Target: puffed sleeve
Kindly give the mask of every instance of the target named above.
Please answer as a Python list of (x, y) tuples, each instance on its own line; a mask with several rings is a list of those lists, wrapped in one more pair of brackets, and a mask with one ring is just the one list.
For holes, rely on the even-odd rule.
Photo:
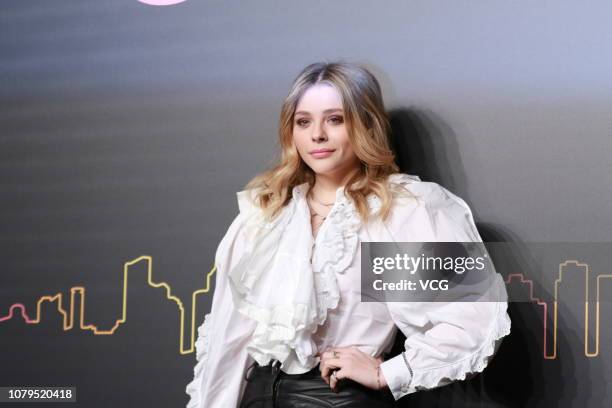
[(195, 344), (197, 364), (194, 369), (194, 379), (186, 386), (186, 393), (191, 396), (186, 408), (219, 408), (238, 407), (245, 386), (244, 375), (248, 366), (253, 360), (246, 350), (246, 344), (255, 327), (255, 323), (234, 309), (228, 278), (228, 272), (238, 261), (245, 245), (244, 232), (245, 222), (249, 213), (240, 191), (238, 197), (240, 212), (234, 219), (220, 243), (215, 254), (216, 276), (216, 284), (210, 313), (206, 314), (203, 323), (198, 329), (198, 338)]
[[(494, 273), (494, 284), (490, 289), (496, 291), (495, 301), (453, 302), (388, 302), (387, 307), (396, 325), (406, 336), (405, 351), (381, 363), (381, 371), (393, 395), (396, 400), (408, 394), (445, 385), (453, 381), (465, 379), (467, 375), (483, 371), (504, 337), (510, 332), (510, 319), (507, 313), (507, 296), (504, 282), (500, 274)], [(483, 242), (475, 226), (471, 211), (466, 202), (435, 182), (416, 182), (405, 186), (414, 194), (419, 195), (419, 203), (407, 200), (394, 208), (386, 228), (396, 242)]]

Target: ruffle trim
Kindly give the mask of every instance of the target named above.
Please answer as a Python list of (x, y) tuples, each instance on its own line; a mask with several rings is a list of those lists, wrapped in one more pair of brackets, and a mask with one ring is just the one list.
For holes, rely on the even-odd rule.
[[(340, 190), (337, 195), (338, 206), (332, 210), (328, 216), (330, 223), (336, 227), (328, 226), (322, 239), (321, 245), (318, 250), (317, 255), (323, 252), (323, 256), (315, 257), (313, 264), (318, 260), (321, 264), (318, 268), (324, 271), (328, 270), (335, 273), (343, 273), (351, 264), (355, 255), (359, 243), (358, 231), (361, 225), (361, 220), (358, 212), (352, 201)], [(395, 173), (388, 176), (388, 182), (404, 186), (420, 180), (419, 176), (400, 173)], [(371, 212), (377, 212), (381, 205), (380, 199), (373, 194), (367, 197)], [(336, 275), (332, 275), (334, 282)]]
[[(287, 372), (296, 373), (308, 371), (318, 361), (312, 356), (316, 347), (310, 335), (327, 320), (327, 310), (336, 308), (341, 298), (335, 273), (343, 273), (351, 265), (359, 243), (358, 234), (361, 222), (357, 212), (341, 188), (337, 192), (337, 203), (328, 216), (327, 224), (321, 231), (321, 236), (317, 241), (318, 246), (312, 259), (312, 268), (308, 262), (292, 272), (312, 274), (312, 288), (303, 288), (312, 291), (312, 296), (300, 303), (292, 303), (290, 299), (285, 303), (274, 306), (262, 307), (249, 298), (251, 284), (267, 271), (250, 270), (248, 265), (256, 265), (251, 259), (258, 250), (256, 246), (260, 239), (265, 237), (267, 242), (282, 240), (282, 234), (300, 205), (307, 206), (304, 195), (307, 184), (294, 187), (292, 200), (275, 222), (268, 225), (257, 222), (258, 216), (250, 217), (247, 226), (247, 245), (244, 255), (230, 274), (233, 289), (235, 306), (237, 310), (257, 322), (252, 340), (247, 347), (251, 356), (260, 364), (266, 364), (274, 358), (284, 363), (283, 367)], [(310, 254), (311, 249), (305, 247), (297, 251), (298, 256)], [(302, 223), (309, 223), (307, 208), (299, 208), (304, 211)], [(247, 194), (242, 192), (239, 196), (245, 209)]]
[(317, 330), (317, 325), (321, 325), (326, 321), (328, 309), (335, 309), (339, 303), (340, 297), (336, 274), (343, 274), (353, 261), (359, 244), (358, 232), (361, 226), (361, 221), (358, 213), (351, 200), (342, 193), (337, 196), (339, 202), (328, 215), (328, 225), (321, 231), (322, 235), (312, 261), (315, 280), (315, 288), (317, 300), (318, 314), (317, 324), (311, 327), (311, 334)]
[(252, 342), (246, 347), (249, 354), (262, 366), (274, 359), (285, 362), (292, 356), (293, 350), (300, 363), (300, 367), (309, 367), (316, 362), (312, 356), (314, 351), (314, 345), (310, 343), (309, 338), (301, 338), (308, 328), (308, 322), (314, 321), (313, 308), (302, 304), (290, 305), (285, 305), (268, 309), (259, 308), (253, 305), (241, 302), (237, 309), (259, 323), (252, 336)]
[(210, 313), (205, 315), (203, 324), (198, 329), (198, 338), (195, 344), (197, 363), (194, 368), (194, 378), (186, 387), (186, 393), (190, 396), (190, 400), (187, 405), (187, 408), (201, 408), (202, 395), (201, 394), (202, 384), (205, 380), (205, 367), (207, 360), (210, 343), (209, 328), (211, 319), (210, 318)]
[[(311, 343), (307, 343), (310, 347), (303, 345), (303, 331), (310, 332), (310, 326), (316, 319), (314, 308), (316, 300), (311, 297), (304, 303), (287, 303), (262, 307), (253, 301), (251, 291), (256, 283), (267, 270), (256, 270), (250, 265), (261, 265), (261, 259), (266, 253), (269, 257), (272, 251), (278, 251), (278, 244), (283, 238), (283, 234), (296, 211), (297, 204), (295, 199), (291, 201), (278, 217), (271, 222), (264, 222), (257, 211), (252, 211), (246, 204), (247, 193), (238, 195), (242, 203), (241, 209), (247, 210), (248, 219), (245, 226), (246, 242), (245, 250), (239, 262), (230, 272), (230, 284), (236, 310), (253, 320), (257, 323), (246, 351), (261, 365), (265, 365), (274, 359), (284, 362), (288, 360), (295, 348), (300, 364), (299, 371), (310, 369), (313, 363), (310, 356), (313, 350)], [(299, 267), (294, 273), (310, 273)], [(274, 249), (269, 245), (275, 245)]]
[[(413, 376), (410, 383), (410, 393), (422, 390), (426, 390), (445, 385), (454, 381), (465, 380), (468, 375), (482, 372), (496, 352), (502, 338), (508, 335), (511, 330), (511, 321), (507, 311), (507, 302), (497, 302), (497, 311), (493, 326), (480, 349), (462, 360), (437, 367), (431, 370), (425, 370), (413, 369)], [(452, 369), (448, 370), (451, 365)]]
[[(243, 256), (234, 269), (230, 273), (230, 280), (236, 309), (258, 323), (247, 349), (250, 355), (260, 364), (265, 365), (275, 358), (283, 363), (284, 371), (293, 374), (305, 372), (311, 369), (318, 361), (312, 355), (316, 345), (310, 336), (327, 320), (328, 310), (337, 308), (340, 296), (336, 274), (343, 274), (353, 261), (359, 244), (358, 232), (361, 226), (361, 220), (352, 200), (345, 195), (341, 187), (336, 193), (337, 203), (327, 217), (327, 224), (320, 231), (321, 236), (316, 239), (317, 249), (312, 256), (312, 267), (308, 264), (293, 271), (295, 273), (313, 273), (313, 296), (301, 303), (288, 303), (275, 306), (260, 307), (249, 296), (250, 287), (267, 271), (250, 269), (249, 266), (257, 264), (253, 258), (257, 243), (265, 237), (268, 243), (280, 241), (287, 226), (298, 209), (304, 210), (304, 219), (299, 222), (310, 223), (305, 195), (308, 184), (304, 183), (293, 188), (293, 197), (290, 203), (276, 219), (270, 223), (263, 222), (252, 205), (253, 191), (238, 192), (240, 210), (246, 214), (246, 248)], [(417, 176), (397, 173), (389, 176), (389, 182), (405, 185), (420, 180)], [(367, 199), (373, 211), (381, 206), (378, 197), (372, 195)], [(309, 252), (310, 248), (302, 248), (302, 255)]]

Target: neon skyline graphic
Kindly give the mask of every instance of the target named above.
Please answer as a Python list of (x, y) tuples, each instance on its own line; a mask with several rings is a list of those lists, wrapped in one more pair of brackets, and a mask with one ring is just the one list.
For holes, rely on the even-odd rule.
[(43, 302), (55, 302), (58, 312), (63, 318), (63, 331), (74, 329), (76, 294), (80, 293), (79, 322), (79, 328), (84, 331), (89, 330), (95, 335), (113, 335), (119, 327), (127, 322), (127, 295), (129, 270), (131, 266), (141, 262), (146, 262), (147, 268), (147, 283), (152, 287), (157, 288), (161, 287), (165, 289), (166, 299), (174, 301), (179, 311), (180, 324), (179, 353), (182, 355), (192, 353), (194, 349), (196, 328), (195, 327), (195, 319), (197, 303), (199, 297), (209, 292), (212, 274), (216, 271), (216, 264), (205, 276), (205, 287), (194, 291), (192, 295), (190, 344), (187, 349), (184, 344), (185, 312), (185, 308), (181, 299), (173, 295), (170, 286), (165, 282), (154, 282), (152, 278), (153, 266), (153, 261), (151, 256), (144, 255), (124, 264), (123, 273), (122, 315), (109, 330), (102, 330), (92, 324), (85, 324), (85, 299), (86, 289), (81, 286), (70, 287), (70, 302), (67, 309), (63, 304), (63, 293), (41, 296), (36, 303), (36, 317), (32, 318), (28, 315), (22, 303), (16, 303), (10, 306), (8, 315), (0, 317), (0, 323), (15, 317), (14, 311), (19, 310), (24, 321), (28, 324), (39, 324), (42, 320), (41, 306)]
[(589, 264), (580, 262), (576, 260), (567, 260), (559, 264), (558, 273), (554, 285), (553, 314), (553, 325), (552, 330), (553, 338), (552, 353), (547, 353), (548, 345), (547, 336), (548, 304), (533, 295), (533, 281), (525, 278), (522, 273), (515, 273), (508, 275), (505, 281), (507, 285), (511, 284), (515, 279), (520, 279), (519, 283), (528, 286), (531, 301), (542, 308), (543, 318), (543, 358), (548, 360), (557, 358), (558, 309), (559, 297), (559, 286), (563, 280), (565, 269), (570, 265), (583, 269), (584, 273), (585, 296), (584, 307), (584, 323), (585, 321), (583, 345), (585, 357), (595, 357), (599, 355), (600, 349), (600, 295), (601, 279), (612, 278), (612, 274), (603, 274), (597, 275), (596, 293), (595, 308), (596, 306), (595, 319), (595, 352), (589, 351), (589, 311), (591, 302), (589, 298), (590, 272)]
[[(196, 315), (198, 300), (210, 292), (212, 276), (216, 270), (216, 265), (205, 275), (205, 287), (195, 290), (191, 295), (191, 321), (186, 322), (185, 306), (182, 300), (172, 294), (172, 288), (165, 282), (154, 282), (153, 277), (153, 260), (151, 256), (144, 255), (124, 263), (123, 271), (122, 310), (121, 316), (110, 329), (105, 330), (86, 322), (85, 314), (86, 288), (82, 286), (74, 286), (69, 289), (70, 295), (68, 305), (64, 305), (64, 295), (60, 293), (41, 296), (36, 302), (35, 317), (30, 317), (23, 303), (15, 303), (8, 307), (8, 313), (4, 316), (0, 315), (0, 324), (20, 315), (26, 324), (38, 324), (42, 322), (42, 306), (44, 302), (55, 303), (57, 311), (63, 318), (63, 330), (67, 331), (75, 328), (75, 322), (78, 317), (78, 328), (83, 331), (89, 331), (94, 335), (114, 335), (122, 324), (127, 323), (127, 298), (130, 267), (141, 262), (146, 262), (147, 284), (152, 287), (165, 289), (165, 299), (174, 302), (179, 313), (180, 328), (179, 343), (179, 353), (183, 355), (192, 353), (195, 349)], [(559, 286), (563, 281), (567, 268), (571, 266), (582, 269), (584, 273), (584, 323), (584, 355), (590, 358), (599, 356), (600, 350), (600, 295), (601, 279), (612, 279), (612, 274), (599, 274), (596, 279), (595, 318), (595, 346), (592, 352), (589, 346), (589, 329), (591, 325), (590, 314), (591, 302), (589, 298), (590, 272), (589, 264), (573, 260), (567, 260), (559, 264), (557, 276), (554, 283), (554, 297), (552, 301), (552, 352), (548, 346), (548, 303), (534, 295), (533, 281), (527, 278), (521, 273), (510, 273), (505, 280), (506, 285), (519, 284), (527, 287), (530, 302), (542, 310), (543, 332), (543, 359), (548, 360), (553, 360), (557, 358), (558, 307), (559, 300)], [(190, 328), (189, 344), (185, 345), (185, 328), (187, 322)]]

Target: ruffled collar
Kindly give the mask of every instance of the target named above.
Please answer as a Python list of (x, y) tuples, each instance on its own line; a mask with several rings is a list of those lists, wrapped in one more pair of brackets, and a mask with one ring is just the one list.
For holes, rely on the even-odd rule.
[[(357, 211), (352, 201), (346, 195), (344, 191), (345, 187), (343, 186), (336, 189), (336, 198), (335, 203), (337, 203), (339, 208), (338, 208), (337, 212), (342, 212), (351, 211), (356, 213)], [(420, 176), (403, 173), (395, 173), (388, 176), (388, 182), (401, 185), (406, 185), (416, 181), (421, 181)], [(292, 188), (292, 195), (295, 199), (297, 197), (305, 199), (306, 194), (308, 191), (309, 183), (305, 182)], [(381, 202), (378, 196), (374, 194), (370, 194), (367, 198), (371, 213), (377, 212), (381, 206)], [(332, 207), (332, 211), (336, 208), (334, 207)], [(332, 212), (331, 213), (327, 216), (331, 216)]]
[[(332, 217), (334, 213), (350, 211), (356, 212), (356, 208), (354, 206), (352, 201), (346, 195), (344, 191), (345, 187), (341, 186), (336, 191), (336, 196), (334, 205), (332, 208), (328, 217)], [(299, 199), (306, 200), (306, 195), (310, 184), (306, 182), (294, 187), (293, 186), (292, 195), (294, 199)], [(372, 194), (366, 198), (372, 211), (374, 211), (380, 208), (380, 200), (376, 195)], [(396, 179), (395, 175), (389, 175), (390, 178)]]
[[(360, 217), (351, 199), (345, 195), (343, 186), (336, 190), (336, 200), (314, 241), (311, 232), (310, 213), (305, 196), (308, 190), (308, 183), (303, 183), (292, 188), (292, 198), (279, 215), (271, 222), (264, 221), (260, 213), (248, 204), (247, 191), (237, 193), (240, 209), (245, 215), (245, 249), (237, 263), (228, 273), (235, 309), (257, 322), (254, 332), (247, 347), (249, 354), (261, 365), (266, 365), (273, 359), (281, 361), (283, 371), (292, 374), (304, 373), (316, 366), (320, 359), (313, 356), (316, 352), (316, 346), (311, 336), (326, 319), (328, 310), (337, 308), (340, 297), (336, 274), (343, 274), (353, 261), (359, 244)], [(389, 181), (402, 184), (419, 180), (418, 176), (397, 173), (389, 176)], [(380, 207), (380, 199), (372, 194), (368, 199), (371, 211), (377, 211)], [(313, 247), (316, 242), (316, 249), (313, 254)]]

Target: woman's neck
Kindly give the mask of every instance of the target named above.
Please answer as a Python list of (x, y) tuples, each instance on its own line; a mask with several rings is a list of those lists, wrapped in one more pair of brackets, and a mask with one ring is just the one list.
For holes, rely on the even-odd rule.
[(326, 203), (333, 203), (336, 198), (336, 193), (339, 188), (345, 186), (347, 181), (349, 180), (358, 169), (356, 169), (341, 175), (331, 175), (315, 174), (315, 183), (311, 189), (311, 194), (318, 201)]

